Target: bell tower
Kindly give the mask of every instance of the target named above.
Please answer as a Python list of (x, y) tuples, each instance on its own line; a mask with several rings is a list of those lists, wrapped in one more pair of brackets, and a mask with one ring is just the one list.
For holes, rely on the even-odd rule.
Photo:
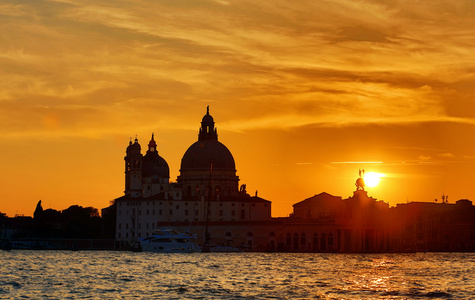
[(142, 173), (143, 157), (141, 153), (141, 147), (136, 137), (134, 143), (130, 141), (126, 151), (126, 156), (124, 157), (125, 163), (125, 195), (133, 198), (137, 198), (142, 196)]

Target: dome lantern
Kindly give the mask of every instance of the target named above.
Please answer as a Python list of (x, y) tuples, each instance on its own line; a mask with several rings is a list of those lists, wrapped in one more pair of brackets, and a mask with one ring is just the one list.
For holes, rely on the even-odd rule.
[(154, 152), (158, 152), (157, 149), (157, 145), (154, 139), (154, 135), (152, 132), (152, 137), (148, 145), (148, 149), (147, 153)]
[(215, 123), (213, 118), (209, 113), (209, 106), (207, 106), (207, 112), (205, 116), (203, 118), (201, 123), (201, 127), (199, 133), (199, 141), (206, 140), (216, 140), (217, 142), (217, 131), (215, 127), (214, 126)]

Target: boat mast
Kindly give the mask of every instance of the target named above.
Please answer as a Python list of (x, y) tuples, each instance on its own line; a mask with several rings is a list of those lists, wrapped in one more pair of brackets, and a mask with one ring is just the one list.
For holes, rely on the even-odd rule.
[(210, 204), (210, 200), (212, 196), (212, 179), (213, 163), (213, 159), (211, 159), (210, 163), (209, 184), (208, 191), (208, 195), (206, 203), (205, 222), (205, 238), (204, 243), (202, 248), (202, 252), (210, 252), (209, 242), (210, 238), (210, 234), (208, 230), (209, 212)]

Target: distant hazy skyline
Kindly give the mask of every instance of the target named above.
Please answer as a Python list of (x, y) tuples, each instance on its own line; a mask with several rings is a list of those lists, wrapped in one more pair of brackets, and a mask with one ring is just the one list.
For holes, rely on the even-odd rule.
[(377, 187), (367, 189), (370, 195), (391, 205), (408, 201), (433, 201), (446, 193), (450, 203), (465, 197), (475, 202), (475, 1), (342, 0), (330, 1), (251, 1), (243, 0), (89, 1), (85, 0), (29, 1), (5, 0), (0, 5), (0, 151), (2, 197), (0, 213), (32, 215), (38, 200), (42, 200), (44, 208), (65, 209), (73, 204), (103, 208), (124, 192), (124, 157), (129, 138), (137, 136), (144, 150), (154, 132), (160, 154), (169, 163), (172, 182), (179, 175), (180, 161), (187, 148), (197, 140), (199, 124), (208, 104), (217, 126), (219, 140), (228, 147), (236, 160), (237, 174), (250, 193), (272, 201), (273, 216), (287, 216), (292, 210), (292, 204), (322, 192), (344, 197), (351, 197), (359, 169), (386, 174)]

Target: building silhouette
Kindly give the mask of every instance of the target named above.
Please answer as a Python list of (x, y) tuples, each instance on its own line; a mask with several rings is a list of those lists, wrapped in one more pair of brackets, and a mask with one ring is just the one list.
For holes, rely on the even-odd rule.
[(475, 251), (475, 208), (470, 200), (462, 199), (452, 203), (443, 202), (441, 203), (419, 202), (412, 202), (403, 204), (399, 204), (395, 207), (390, 209), (390, 229), (391, 249), (398, 252), (409, 251), (429, 251), (433, 252), (441, 251), (456, 252)]
[[(125, 165), (125, 195), (114, 200), (117, 208), (116, 240), (126, 242), (150, 235), (156, 230), (163, 226), (172, 226), (176, 228), (190, 230), (203, 237), (207, 225), (214, 241), (230, 244), (234, 242), (233, 238), (239, 230), (247, 230), (251, 223), (267, 221), (271, 220), (271, 202), (257, 196), (250, 196), (247, 192), (244, 184), (239, 187), (239, 178), (236, 174), (236, 169), (234, 159), (227, 147), (218, 141), (218, 136), (213, 117), (209, 113), (209, 106), (206, 113), (202, 119), (197, 141), (190, 146), (183, 156), (179, 175), (176, 182), (169, 182), (169, 168), (167, 163), (158, 153), (157, 147), (153, 133), (145, 155), (141, 154), (141, 147), (137, 139), (126, 148)], [(237, 229), (222, 230), (223, 226), (219, 224), (224, 224)]]
[[(170, 171), (166, 160), (160, 156), (153, 133), (144, 155), (138, 138), (130, 141), (124, 159), (125, 186), (124, 195), (114, 200), (109, 207), (103, 209), (101, 219), (96, 208), (89, 207), (85, 208), (74, 205), (61, 212), (50, 209), (43, 210), (40, 200), (35, 209), (34, 218), (19, 216), (11, 219), (0, 213), (0, 248), (57, 249), (124, 249), (138, 238), (148, 236), (162, 227), (171, 227), (179, 231), (189, 231), (196, 234), (201, 245), (227, 245), (253, 251), (368, 253), (373, 252), (411, 252), (422, 251), (475, 252), (475, 207), (470, 200), (462, 199), (449, 204), (447, 195), (442, 197), (443, 202), (410, 202), (391, 207), (386, 203), (369, 196), (365, 189), (364, 172), (360, 172), (353, 195), (345, 199), (323, 192), (296, 203), (289, 217), (271, 218), (271, 201), (247, 193), (245, 184), (240, 185), (234, 158), (228, 148), (218, 141), (218, 133), (208, 108), (202, 119), (197, 140), (184, 153), (176, 182), (170, 182)], [(115, 242), (108, 239), (115, 236)]]

